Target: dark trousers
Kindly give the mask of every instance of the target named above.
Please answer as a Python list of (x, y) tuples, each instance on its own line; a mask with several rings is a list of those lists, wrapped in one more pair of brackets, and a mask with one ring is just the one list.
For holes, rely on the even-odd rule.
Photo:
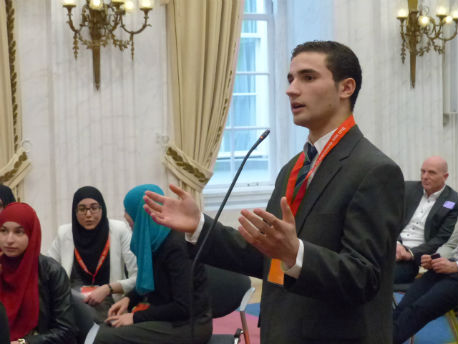
[(419, 269), (419, 267), (413, 260), (411, 261), (398, 261), (395, 263), (394, 272), (394, 283), (396, 284), (407, 283), (413, 282), (418, 273)]
[(394, 265), (394, 283), (408, 283), (413, 282), (413, 281), (418, 274), (418, 270), (421, 268), (412, 260), (401, 260)]
[(191, 327), (189, 323), (179, 326), (174, 326), (171, 322), (151, 321), (142, 322), (131, 325), (115, 328), (102, 325), (94, 341), (94, 344), (173, 344), (178, 343), (183, 344), (200, 344), (207, 343), (211, 337), (212, 329), (212, 317), (208, 314), (195, 320), (193, 343), (191, 343)]
[(394, 344), (398, 344), (402, 343), (417, 332), (429, 322), (434, 319), (444, 314), (451, 309), (458, 305), (458, 273), (448, 275), (438, 274), (433, 271), (429, 271), (421, 277), (415, 280), (393, 313), (394, 326), (393, 327)]

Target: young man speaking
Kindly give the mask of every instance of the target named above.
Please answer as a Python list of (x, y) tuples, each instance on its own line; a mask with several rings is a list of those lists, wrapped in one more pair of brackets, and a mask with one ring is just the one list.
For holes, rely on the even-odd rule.
[[(291, 159), (281, 170), (277, 178), (274, 190), (266, 209), (242, 210), (238, 230), (218, 224), (211, 234), (202, 254), (202, 261), (263, 279), (260, 321), (262, 344), (330, 344), (337, 343), (386, 344), (392, 342), (392, 284), (396, 241), (402, 219), (404, 181), (399, 167), (366, 139), (355, 124), (352, 112), (361, 84), (361, 69), (356, 55), (346, 46), (332, 41), (315, 41), (302, 44), (294, 49), (288, 75), (289, 86), (286, 92), (289, 97), (294, 124), (310, 129), (303, 151)], [(147, 192), (145, 208), (156, 221), (175, 230), (186, 232), (188, 241), (193, 242), (197, 248), (214, 220), (202, 214), (189, 194), (171, 184), (171, 189), (180, 199), (174, 199)]]

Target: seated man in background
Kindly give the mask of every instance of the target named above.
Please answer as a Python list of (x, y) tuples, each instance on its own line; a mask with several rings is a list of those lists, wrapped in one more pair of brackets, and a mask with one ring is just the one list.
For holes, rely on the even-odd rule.
[(436, 251), (440, 245), (444, 244), (449, 238), (453, 231), (454, 226), (457, 220), (458, 212), (457, 204), (458, 200), (458, 193), (445, 184), (448, 176), (448, 169), (447, 162), (439, 156), (433, 156), (426, 159), (421, 168), (421, 181), (406, 181), (405, 186), (405, 200), (404, 227), (399, 236), (396, 251), (396, 263), (394, 277), (394, 283), (410, 283), (418, 273), (421, 258), (422, 254), (430, 254)]
[(458, 260), (458, 225), (455, 229), (448, 242), (439, 248), (438, 252), (442, 257), (427, 255), (421, 256), (421, 266), (429, 270), (420, 278), (416, 279), (394, 311), (393, 315), (394, 323), (393, 333), (394, 337), (393, 344), (402, 343), (417, 332), (429, 322), (434, 319), (441, 316), (451, 309), (458, 305), (458, 263), (454, 260)]

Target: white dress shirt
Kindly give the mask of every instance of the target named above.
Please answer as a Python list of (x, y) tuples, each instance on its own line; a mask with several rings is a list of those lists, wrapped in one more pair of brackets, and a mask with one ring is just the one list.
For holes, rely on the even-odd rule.
[(418, 206), (409, 222), (401, 232), (400, 236), (402, 240), (402, 244), (408, 248), (417, 247), (425, 242), (424, 232), (426, 220), (433, 206), (442, 192), (445, 188), (445, 184), (442, 189), (432, 194), (428, 197), (425, 191), (423, 189), (423, 195)]

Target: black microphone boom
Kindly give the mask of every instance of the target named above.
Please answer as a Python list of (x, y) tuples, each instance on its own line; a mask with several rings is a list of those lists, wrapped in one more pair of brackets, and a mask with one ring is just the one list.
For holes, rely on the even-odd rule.
[(263, 133), (258, 139), (245, 156), (240, 166), (237, 171), (231, 184), (220, 206), (212, 224), (212, 225), (206, 234), (194, 258), (193, 265), (193, 269), (195, 264), (198, 259), (205, 244), (210, 234), (213, 230), (227, 201), (238, 178), (248, 158), (252, 152), (269, 134), (271, 130), (267, 129)]
[[(207, 232), (193, 260), (191, 268), (191, 276), (195, 276), (194, 275), (195, 266), (201, 254), (203, 248), (210, 234), (214, 229), (222, 211), (243, 168), (247, 160), (250, 155), (263, 140), (269, 135), (270, 131), (269, 129), (266, 129), (250, 149), (245, 156), (233, 179), (233, 180), (220, 206), (212, 224), (210, 228)], [(194, 326), (193, 303), (193, 291), (194, 287), (193, 282), (193, 277), (191, 277), (191, 302), (190, 306), (191, 326), (191, 343), (195, 342), (194, 341)]]

